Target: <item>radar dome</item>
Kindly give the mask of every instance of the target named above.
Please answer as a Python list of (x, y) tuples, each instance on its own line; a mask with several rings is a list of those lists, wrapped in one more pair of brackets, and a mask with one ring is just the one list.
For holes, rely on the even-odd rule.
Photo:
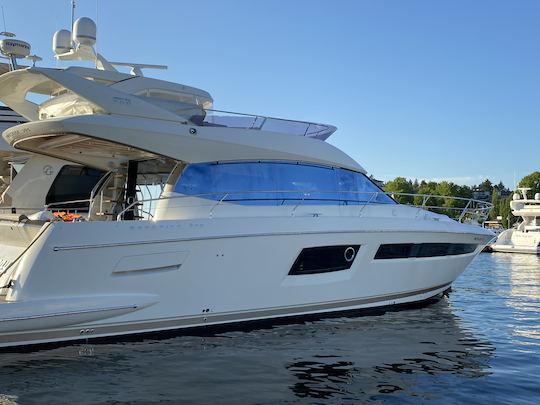
[(75, 43), (83, 45), (92, 46), (96, 43), (96, 34), (97, 30), (95, 22), (89, 18), (85, 17), (81, 17), (75, 21), (73, 28), (73, 39)]
[(519, 194), (518, 193), (514, 193), (512, 198), (513, 198), (514, 201), (520, 200), (521, 198)]
[(54, 33), (53, 40), (53, 50), (56, 55), (66, 53), (70, 51), (72, 47), (71, 38), (71, 32), (67, 30), (60, 30)]
[(540, 201), (540, 193), (536, 193), (534, 197), (534, 199)]
[(0, 51), (3, 55), (14, 58), (24, 58), (30, 55), (31, 48), (30, 44), (24, 41), (8, 38), (9, 39), (4, 39), (0, 41)]

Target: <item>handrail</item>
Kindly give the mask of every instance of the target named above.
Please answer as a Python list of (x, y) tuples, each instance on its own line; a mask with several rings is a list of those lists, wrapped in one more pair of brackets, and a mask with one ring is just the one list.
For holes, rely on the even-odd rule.
[(92, 201), (92, 199), (83, 199), (79, 200), (73, 200), (60, 202), (52, 203), (44, 205), (44, 209), (48, 209), (53, 206), (64, 205), (79, 203), (83, 203), (86, 202), (91, 203)]
[[(201, 123), (215, 124), (233, 128), (240, 128), (256, 130), (262, 130), (265, 125), (272, 122), (277, 123), (284, 123), (296, 125), (300, 124), (306, 127), (294, 132), (290, 126), (287, 131), (283, 127), (281, 131), (273, 127), (272, 131), (281, 132), (310, 137), (325, 139), (335, 131), (336, 127), (326, 124), (280, 118), (253, 114), (233, 112), (224, 110), (204, 109), (204, 116)], [(227, 116), (232, 117), (245, 117), (251, 119), (251, 125), (244, 125), (224, 120)], [(221, 115), (216, 115), (213, 113), (226, 114), (225, 116)], [(191, 107), (185, 111), (194, 111)]]
[[(214, 202), (209, 214), (211, 218), (217, 207), (226, 203), (232, 203), (246, 201), (282, 201), (282, 206), (288, 201), (298, 202), (292, 207), (291, 214), (292, 216), (301, 204), (311, 201), (323, 202), (327, 201), (338, 202), (342, 205), (362, 205), (359, 214), (360, 216), (367, 205), (388, 204), (389, 201), (380, 201), (377, 197), (386, 196), (393, 198), (397, 196), (422, 198), (422, 204), (402, 204), (416, 207), (422, 210), (439, 211), (447, 213), (456, 212), (455, 218), (461, 222), (469, 218), (473, 218), (480, 222), (486, 219), (493, 206), (490, 202), (460, 197), (423, 194), (362, 191), (280, 190), (243, 191), (197, 194), (199, 195), (185, 195), (163, 196), (152, 198), (136, 200), (126, 206), (121, 212), (116, 215), (116, 220), (120, 221), (126, 212), (144, 204), (162, 200), (196, 198), (206, 199)], [(92, 203), (94, 199), (81, 199), (47, 204), (43, 208), (57, 210), (68, 204), (88, 202)], [(464, 206), (427, 205), (430, 199), (452, 200), (460, 202)], [(153, 215), (150, 209), (145, 211), (150, 219)], [(12, 207), (0, 207), (0, 210), (10, 210)], [(346, 198), (349, 196), (356, 196), (356, 198)], [(246, 193), (252, 196), (246, 198)], [(18, 211), (23, 209), (18, 207)]]
[[(126, 206), (116, 217), (117, 221), (122, 220), (122, 216), (129, 210), (133, 210), (135, 206), (149, 202), (173, 199), (200, 198), (215, 201), (210, 211), (210, 217), (217, 207), (227, 202), (252, 201), (299, 201), (292, 209), (292, 215), (300, 205), (306, 201), (337, 201), (341, 202), (345, 205), (352, 203), (363, 205), (359, 214), (360, 216), (366, 205), (387, 204), (389, 203), (377, 201), (378, 196), (397, 196), (418, 197), (422, 197), (422, 204), (402, 204), (416, 207), (420, 209), (433, 211), (442, 210), (449, 212), (458, 211), (457, 220), (461, 222), (466, 219), (468, 215), (480, 222), (486, 218), (493, 207), (492, 203), (484, 201), (461, 197), (447, 196), (443, 196), (431, 194), (422, 194), (381, 192), (327, 191), (313, 190), (309, 191), (295, 190), (286, 190), (254, 191), (246, 191), (226, 192), (189, 195), (159, 196), (160, 197), (141, 200), (137, 200)], [(313, 194), (325, 194), (325, 193), (353, 195), (365, 195), (371, 197), (368, 199), (325, 198), (308, 198)], [(466, 203), (464, 207), (429, 205), (426, 203), (432, 198), (437, 199), (461, 201)], [(250, 194), (270, 194), (270, 198), (247, 198), (243, 197), (236, 200), (227, 198), (231, 196)], [(284, 193), (293, 194), (298, 194), (298, 198), (292, 198), (289, 196), (277, 196)]]

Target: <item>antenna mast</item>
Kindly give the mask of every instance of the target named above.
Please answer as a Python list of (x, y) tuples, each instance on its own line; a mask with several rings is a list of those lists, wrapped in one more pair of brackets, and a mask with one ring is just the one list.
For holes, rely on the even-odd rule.
[[(75, 17), (75, 11), (76, 5), (75, 0), (71, 0), (71, 32), (73, 32)], [(72, 38), (72, 46), (74, 46), (74, 43)]]
[(1, 7), (2, 13), (3, 24), (4, 32), (7, 32), (5, 19), (4, 8), (3, 6)]

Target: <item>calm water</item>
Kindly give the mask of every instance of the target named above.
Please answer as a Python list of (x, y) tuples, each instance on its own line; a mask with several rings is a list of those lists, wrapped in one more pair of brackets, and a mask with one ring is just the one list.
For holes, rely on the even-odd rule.
[(0, 404), (110, 404), (223, 403), (244, 404), (305, 403), (309, 404), (370, 402), (377, 403), (540, 403), (540, 259), (529, 255), (481, 254), (455, 284), (450, 297), (430, 306), (371, 316), (338, 318), (245, 332), (231, 332), (209, 337), (191, 336), (131, 343), (73, 346), (24, 354), (0, 354)]

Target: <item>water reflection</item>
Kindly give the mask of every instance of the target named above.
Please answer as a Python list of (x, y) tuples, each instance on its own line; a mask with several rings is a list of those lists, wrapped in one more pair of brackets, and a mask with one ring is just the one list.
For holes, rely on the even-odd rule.
[(509, 325), (513, 330), (513, 336), (527, 339), (521, 343), (540, 345), (540, 326), (536, 321), (540, 313), (540, 259), (537, 255), (521, 254), (494, 254), (494, 261), (505, 270), (509, 272), (508, 276), (509, 280), (509, 293), (505, 304), (516, 312), (512, 318), (513, 324)]
[(424, 398), (434, 395), (434, 387), (424, 387), (418, 382), (422, 375), (442, 378), (446, 375), (462, 378), (478, 378), (489, 374), (488, 362), (495, 349), (490, 342), (477, 338), (469, 331), (461, 326), (460, 319), (451, 312), (446, 301), (440, 303), (421, 309), (388, 313), (380, 317), (342, 319), (339, 333), (325, 335), (324, 345), (319, 345), (320, 353), (325, 353), (325, 347), (339, 347), (342, 353), (338, 355), (314, 355), (295, 359), (286, 367), (298, 381), (290, 386), (296, 396), (324, 399), (337, 398), (343, 400), (369, 397), (377, 399), (379, 394), (398, 394), (402, 391)]
[(285, 325), (245, 332), (231, 332), (207, 337), (185, 336), (163, 340), (149, 340), (145, 342), (74, 346), (31, 353), (0, 355), (0, 392), (13, 403), (58, 403), (59, 397), (63, 403), (153, 403), (159, 401), (177, 403), (275, 403), (299, 400), (345, 403), (369, 399), (378, 400), (389, 396), (419, 398), (443, 398), (449, 385), (484, 376), (490, 373), (489, 362), (494, 350), (491, 343), (474, 335), (453, 312), (448, 300), (444, 299), (437, 303), (426, 307), (372, 316), (333, 318), (293, 325)]

